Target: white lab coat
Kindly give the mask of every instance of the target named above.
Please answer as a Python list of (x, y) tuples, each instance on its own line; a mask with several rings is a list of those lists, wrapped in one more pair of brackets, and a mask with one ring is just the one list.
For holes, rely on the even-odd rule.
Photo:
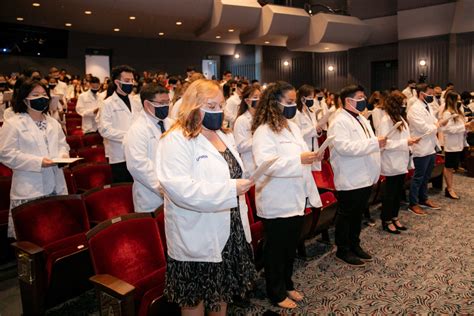
[(169, 117), (175, 120), (179, 119), (178, 118), (179, 112), (182, 102), (182, 98), (181, 98), (175, 102), (171, 108)]
[(0, 130), (0, 162), (13, 170), (12, 186), (10, 193), (10, 199), (30, 199), (48, 195), (54, 192), (60, 195), (67, 194), (67, 189), (63, 170), (56, 166), (45, 168), (42, 167), (42, 161), (45, 157), (50, 159), (62, 157), (64, 155), (69, 155), (69, 147), (65, 140), (65, 136), (59, 123), (54, 119), (46, 115), (47, 126), (46, 133), (48, 141), (47, 146), (42, 133), (29, 115), (24, 113), (15, 116), (5, 121), (4, 125)]
[[(135, 212), (153, 212), (164, 203), (161, 195), (158, 191), (159, 183), (156, 173), (156, 166), (155, 166), (158, 143), (162, 134), (157, 119), (151, 117), (143, 110), (139, 116), (131, 126), (124, 138), (123, 144), (127, 168), (134, 180), (133, 187), (133, 197)], [(171, 126), (173, 121), (167, 117), (164, 121), (165, 129), (168, 130)]]
[(377, 134), (377, 130), (378, 130), (380, 123), (385, 113), (385, 111), (381, 108), (376, 106), (372, 112), (372, 121), (374, 128), (375, 133)]
[(235, 122), (233, 132), (237, 149), (240, 155), (244, 165), (245, 169), (249, 176), (253, 174), (256, 168), (254, 159), (252, 151), (252, 141), (253, 137), (251, 129), (253, 120), (253, 118), (250, 112), (246, 110), (246, 112), (238, 117)]
[(224, 111), (224, 118), (230, 128), (233, 128), (235, 120), (236, 120), (239, 108), (241, 103), (241, 99), (237, 92), (235, 92), (232, 96), (228, 98), (225, 104)]
[[(314, 100), (314, 105), (312, 108), (312, 110), (316, 113), (317, 110), (321, 109), (322, 111), (319, 112), (316, 116), (317, 121), (320, 121), (329, 110), (329, 109), (324, 99), (320, 101), (316, 100), (318, 99), (316, 97)], [(320, 125), (321, 128), (326, 131), (328, 127), (327, 121), (325, 124)]]
[[(165, 192), (164, 208), (165, 216), (165, 228), (167, 239), (168, 255), (177, 261), (222, 262), (221, 254), (230, 235), (230, 209), (239, 206), (241, 219), (247, 242), (251, 242), (250, 228), (248, 220), (247, 207), (244, 195), (237, 197), (236, 180), (230, 178), (228, 163), (212, 144), (201, 134), (192, 139), (185, 138), (181, 129), (175, 129), (168, 134), (159, 142), (156, 166), (160, 183)], [(243, 169), (243, 164), (237, 152), (232, 134), (226, 134), (217, 130), (218, 135), (232, 153)]]
[(13, 108), (11, 107), (9, 107), (5, 109), (3, 115), (3, 121), (5, 121), (15, 116), (16, 114), (13, 110)]
[[(299, 128), (303, 138), (307, 145), (307, 146), (310, 151), (316, 151), (319, 149), (318, 138), (316, 127), (318, 123), (315, 114), (312, 110), (307, 108), (306, 105), (303, 105), (303, 111), (297, 111), (295, 116), (292, 120)], [(322, 162), (318, 161), (313, 163), (311, 167), (313, 171), (321, 171), (321, 163)]]
[(56, 87), (54, 89), (54, 93), (57, 94), (61, 94), (63, 97), (65, 101), (68, 96), (68, 85), (64, 82), (58, 80), (57, 83)]
[(104, 139), (104, 144), (106, 156), (108, 156), (110, 164), (120, 163), (125, 161), (122, 143), (124, 137), (131, 125), (143, 108), (141, 103), (137, 102), (137, 100), (129, 95), (128, 97), (131, 105), (131, 112), (126, 105), (118, 96), (115, 91), (109, 98), (105, 99), (100, 107), (98, 129), (99, 127), (99, 132)]
[(416, 89), (412, 88), (408, 86), (401, 92), (407, 97), (408, 100), (412, 98), (416, 98), (417, 96)]
[(253, 153), (257, 167), (265, 161), (269, 160), (274, 157), (278, 157), (277, 161), (264, 173), (266, 174), (256, 181), (256, 202), (257, 212), (260, 217), (271, 219), (272, 218), (284, 218), (304, 215), (304, 211), (306, 206), (306, 198), (309, 198), (309, 203), (314, 207), (319, 207), (322, 205), (318, 191), (312, 174), (310, 165), (303, 165), (301, 162), (301, 153), (309, 151), (298, 127), (295, 123), (288, 121), (288, 125), (289, 129), (285, 128), (278, 134), (272, 131), (267, 124), (259, 126), (254, 133), (253, 144)]
[[(410, 160), (409, 155), (409, 151), (408, 140), (410, 136), (408, 124), (402, 119), (405, 127), (401, 131), (396, 129), (387, 140), (386, 146), (381, 150), (381, 174), (385, 176), (393, 176), (407, 173)], [(389, 115), (385, 113), (380, 122), (379, 128), (376, 133), (377, 136), (386, 136), (387, 134), (394, 125), (392, 120)]]
[(78, 100), (76, 106), (76, 111), (82, 118), (82, 129), (84, 133), (96, 132), (98, 128), (96, 120), (96, 113), (93, 112), (97, 109), (99, 109), (99, 105), (101, 104), (101, 99), (99, 95), (94, 93), (90, 90), (79, 95)]
[(413, 104), (408, 111), (407, 118), (410, 128), (410, 132), (411, 136), (416, 137), (421, 136), (428, 132), (430, 134), (423, 137), (417, 144), (413, 144), (412, 149), (413, 157), (422, 157), (436, 153), (435, 152), (435, 148), (437, 145), (437, 140), (436, 133), (438, 129), (436, 125), (437, 119), (432, 115), (430, 107), (426, 110), (425, 103), (418, 99)]
[[(330, 161), (334, 174), (334, 182), (337, 190), (342, 191), (353, 190), (370, 186), (376, 183), (379, 179), (381, 166), (380, 157), (380, 150), (378, 140), (373, 131), (368, 120), (360, 114), (358, 117), (359, 123), (348, 111), (343, 109), (334, 120), (328, 131), (328, 137), (334, 136), (330, 150)], [(365, 126), (364, 129), (359, 122)]]
[[(440, 129), (443, 133), (444, 137), (444, 150), (447, 152), (459, 152), (463, 150), (465, 142), (465, 131), (466, 131), (464, 118), (458, 117), (455, 119), (449, 119), (448, 123), (444, 126), (440, 127)], [(445, 111), (442, 115), (442, 118), (445, 119), (452, 115), (449, 111)]]

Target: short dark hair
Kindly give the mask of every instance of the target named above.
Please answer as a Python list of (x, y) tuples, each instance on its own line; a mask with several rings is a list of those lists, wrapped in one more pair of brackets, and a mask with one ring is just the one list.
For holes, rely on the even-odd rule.
[(434, 85), (425, 83), (420, 83), (416, 85), (416, 90), (419, 95), (421, 91), (422, 92), (424, 93), (429, 89), (434, 89)]
[(407, 82), (408, 85), (415, 83), (416, 83), (416, 81), (412, 79), (408, 80), (408, 84)]
[(449, 81), (446, 85), (446, 87), (453, 86), (454, 86), (454, 83), (450, 82)]
[[(26, 99), (33, 89), (39, 86), (43, 87), (46, 92), (47, 96), (50, 97), (49, 90), (40, 80), (26, 79), (28, 80), (23, 81), (18, 89), (12, 106), (15, 113), (27, 113), (28, 108), (24, 101)], [(49, 110), (49, 106), (42, 112), (45, 113)]]
[(232, 72), (228, 70), (224, 71), (223, 74), (224, 76), (228, 74), (232, 74)]
[(251, 84), (254, 84), (259, 82), (260, 81), (256, 79), (252, 79), (254, 80), (251, 80)]
[(179, 78), (175, 76), (171, 76), (168, 80), (168, 84), (177, 84), (179, 79), (177, 79)]
[(340, 96), (343, 106), (345, 106), (345, 99), (348, 98), (352, 98), (355, 96), (356, 92), (360, 91), (365, 92), (364, 87), (360, 85), (352, 84), (351, 84), (341, 89), (340, 93)]
[(140, 92), (140, 97), (142, 104), (143, 104), (145, 100), (149, 100), (149, 101), (153, 100), (156, 94), (168, 94), (169, 92), (165, 87), (159, 84), (153, 83), (143, 86)]
[(194, 66), (188, 66), (186, 70), (186, 72), (196, 71)]
[(301, 100), (302, 97), (307, 97), (312, 94), (315, 94), (315, 89), (313, 86), (306, 84), (304, 84), (298, 89), (297, 94), (297, 99), (296, 101), (298, 110), (301, 111), (302, 111), (304, 105)]
[(97, 77), (93, 76), (93, 78), (92, 76), (89, 82), (92, 83), (100, 83), (100, 79)]
[(467, 91), (463, 91), (460, 96), (461, 96), (462, 101), (463, 100), (467, 99), (471, 99), (474, 97), (470, 94), (471, 93)]
[(133, 74), (135, 73), (135, 69), (127, 65), (121, 65), (114, 67), (111, 74), (112, 76), (112, 80), (115, 80), (120, 79), (120, 76), (122, 72), (133, 73)]

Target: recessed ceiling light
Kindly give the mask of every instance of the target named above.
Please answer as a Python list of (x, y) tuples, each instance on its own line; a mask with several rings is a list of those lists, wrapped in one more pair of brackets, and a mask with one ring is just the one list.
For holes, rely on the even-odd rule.
[(267, 44), (270, 44), (270, 41), (266, 41), (263, 43)]
[(334, 66), (330, 65), (328, 68), (328, 70), (332, 72), (333, 70), (334, 72)]
[(177, 21), (176, 24), (177, 25), (179, 26), (183, 24), (182, 23), (181, 21)]
[(40, 3), (35, 3), (37, 2), (31, 4), (35, 7), (40, 7)]
[(70, 27), (73, 25), (70, 23), (65, 23), (65, 26)]
[(329, 50), (331, 48), (327, 47), (324, 47), (324, 50)]
[(41, 55), (38, 51), (37, 55), (40, 56)]
[(234, 29), (228, 29), (228, 32), (232, 33), (233, 31), (234, 33)]
[(285, 60), (283, 63), (284, 66), (289, 66), (289, 62)]
[(130, 20), (134, 20), (137, 18), (134, 16), (130, 16), (129, 18)]
[(22, 17), (17, 17), (16, 20), (18, 21), (22, 21), (25, 19)]
[(121, 30), (118, 28), (114, 28), (115, 33), (116, 32), (119, 32)]
[(85, 11), (83, 12), (87, 15), (91, 15), (92, 13), (92, 11)]
[(234, 58), (239, 59), (240, 58), (240, 54), (236, 53), (234, 56)]
[(158, 33), (159, 36), (163, 36), (166, 34), (163, 32)]
[(222, 36), (218, 35), (217, 34), (216, 39), (220, 39), (221, 37)]

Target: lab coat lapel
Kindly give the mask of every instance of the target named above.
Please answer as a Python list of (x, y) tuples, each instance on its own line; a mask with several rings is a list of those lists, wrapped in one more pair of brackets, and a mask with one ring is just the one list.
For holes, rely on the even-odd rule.
[[(23, 124), (24, 122), (24, 127), (32, 136), (37, 144), (42, 156), (47, 157), (48, 155), (48, 150), (46, 147), (46, 145), (41, 132), (32, 118), (27, 114), (23, 114), (24, 119)], [(49, 126), (51, 124), (47, 124), (49, 128)]]
[(229, 138), (225, 136), (223, 132), (219, 130), (217, 133), (220, 139), (224, 142), (226, 146), (231, 152), (239, 164), (242, 170), (244, 171), (244, 166), (239, 154), (238, 153), (235, 148), (235, 145), (228, 142)]

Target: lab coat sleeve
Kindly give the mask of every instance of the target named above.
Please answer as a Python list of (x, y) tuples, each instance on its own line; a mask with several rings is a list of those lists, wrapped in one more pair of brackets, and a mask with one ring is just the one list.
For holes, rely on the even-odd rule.
[(105, 138), (113, 141), (122, 142), (126, 132), (121, 130), (116, 129), (113, 127), (112, 116), (113, 113), (110, 104), (104, 103), (100, 110), (99, 121), (99, 132), (101, 136)]
[(252, 151), (257, 166), (260, 166), (264, 162), (278, 156), (278, 158), (273, 165), (264, 174), (274, 177), (286, 178), (297, 177), (303, 177), (303, 166), (301, 162), (301, 157), (300, 153), (286, 153), (283, 155), (279, 155), (277, 148), (278, 144), (274, 143), (275, 135), (266, 126), (256, 129), (253, 138), (253, 147)]
[(236, 120), (234, 128), (234, 133), (235, 141), (237, 149), (240, 154), (247, 152), (251, 152), (252, 150), (252, 144), (253, 142), (251, 133), (248, 130), (250, 127), (246, 125), (247, 121), (243, 116), (240, 120), (240, 117)]
[(23, 151), (18, 150), (19, 136), (20, 138), (19, 131), (7, 121), (6, 121), (0, 131), (0, 162), (12, 169), (20, 170), (21, 171), (38, 172), (38, 173), (42, 171), (42, 163), (43, 157), (38, 156), (22, 152)]
[(139, 128), (130, 128), (124, 139), (123, 145), (127, 168), (135, 181), (139, 182), (150, 190), (158, 194), (159, 181), (156, 173), (155, 162), (150, 159), (147, 154), (149, 137), (143, 134)]
[(96, 108), (88, 109), (86, 109), (84, 102), (84, 98), (81, 94), (78, 99), (76, 107), (76, 111), (80, 116), (85, 117), (95, 117), (96, 114), (94, 112)]
[[(455, 134), (462, 133), (465, 131), (465, 127), (464, 123), (459, 121), (459, 117), (458, 120), (454, 119), (449, 119), (448, 123), (444, 126), (440, 128), (443, 133), (448, 134)], [(450, 113), (446, 111), (446, 112), (443, 113), (443, 119), (450, 117)]]
[[(408, 140), (407, 138), (401, 139), (393, 139), (389, 138), (385, 147), (384, 146), (384, 150), (408, 150)], [(376, 132), (377, 137), (378, 136), (385, 136), (389, 132), (393, 125), (391, 120), (387, 119), (387, 117), (382, 117), (380, 121), (379, 127)], [(399, 131), (395, 131), (393, 135), (397, 135), (395, 134), (400, 132)], [(407, 128), (406, 125), (405, 128)]]
[(330, 128), (328, 132), (328, 137), (335, 136), (332, 143), (333, 148), (342, 156), (361, 156), (370, 154), (376, 152), (380, 150), (377, 137), (373, 137), (365, 139), (359, 140), (355, 140), (351, 139), (351, 128), (341, 123), (341, 121), (333, 123)]
[(57, 125), (56, 127), (58, 135), (58, 142), (59, 150), (58, 150), (60, 157), (69, 157), (70, 146), (68, 144), (63, 130), (60, 124), (59, 123), (55, 124)]
[(306, 128), (304, 130), (301, 121), (301, 115), (306, 115), (301, 112), (299, 112), (292, 121), (300, 128), (303, 138), (316, 137), (317, 137), (317, 134), (316, 127), (311, 124)]
[[(408, 112), (407, 118), (411, 129), (416, 131), (420, 134), (430, 133), (428, 134), (436, 133), (437, 129), (438, 129), (435, 124), (426, 124), (426, 122), (423, 118), (424, 113), (420, 112), (419, 108), (415, 108), (414, 105), (413, 105)], [(424, 109), (421, 109), (422, 110), (424, 111)]]
[[(236, 179), (226, 179), (218, 182), (198, 179), (193, 178), (193, 161), (194, 157), (188, 140), (175, 134), (171, 133), (161, 140), (158, 147), (157, 160), (158, 178), (165, 193), (171, 201), (179, 207), (199, 212), (210, 212), (227, 211), (231, 208), (235, 208), (238, 204), (236, 184)], [(212, 174), (213, 169), (205, 171)]]

